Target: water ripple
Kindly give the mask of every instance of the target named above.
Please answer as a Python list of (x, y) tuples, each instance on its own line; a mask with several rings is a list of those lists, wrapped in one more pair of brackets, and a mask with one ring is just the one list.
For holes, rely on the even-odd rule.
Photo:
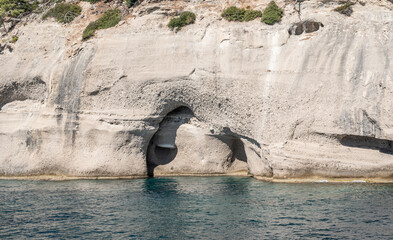
[(36, 239), (57, 238), (61, 239), (80, 238), (89, 239), (93, 238), (130, 239), (207, 239), (393, 239), (393, 185), (352, 183), (348, 184), (327, 184), (323, 183), (305, 184), (283, 184), (267, 183), (248, 178), (226, 177), (215, 177), (203, 178), (187, 177), (177, 178), (164, 178), (115, 181), (71, 181), (57, 182), (35, 181), (0, 181), (0, 239), (22, 239), (27, 238)]

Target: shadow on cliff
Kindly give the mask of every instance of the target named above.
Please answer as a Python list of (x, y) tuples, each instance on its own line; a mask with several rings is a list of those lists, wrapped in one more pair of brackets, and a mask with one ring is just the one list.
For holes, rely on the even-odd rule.
[(244, 144), (240, 138), (235, 136), (227, 135), (222, 135), (224, 136), (219, 135), (217, 136), (213, 136), (225, 143), (232, 152), (232, 157), (230, 163), (230, 164), (237, 160), (248, 163), (247, 162), (247, 155), (245, 149)]
[(0, 110), (2, 110), (3, 106), (11, 102), (16, 101), (33, 100), (42, 102), (46, 99), (48, 89), (45, 82), (38, 75), (36, 77), (19, 82), (15, 81), (5, 84), (0, 86)]
[(393, 154), (393, 141), (364, 136), (347, 135), (340, 138), (339, 139), (340, 143), (344, 146), (349, 147), (361, 148), (366, 149), (377, 150), (382, 153), (389, 154)]

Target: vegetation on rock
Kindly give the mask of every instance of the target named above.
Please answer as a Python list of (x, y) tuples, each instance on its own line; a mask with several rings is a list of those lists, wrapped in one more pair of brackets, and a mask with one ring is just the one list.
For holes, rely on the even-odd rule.
[(262, 12), (258, 10), (254, 10), (248, 9), (245, 11), (244, 20), (245, 21), (247, 21), (245, 22), (251, 21), (257, 18), (262, 17)]
[[(20, 19), (33, 11), (38, 5), (38, 4), (35, 0), (34, 2), (27, 0), (0, 0), (0, 25), (6, 33), (11, 29), (18, 23)], [(7, 29), (5, 25), (5, 22), (11, 22), (11, 26)]]
[(139, 0), (125, 0), (126, 5), (130, 8), (131, 7), (135, 5), (138, 1)]
[(8, 42), (12, 43), (16, 43), (18, 40), (18, 36), (14, 35), (15, 36), (12, 36), (11, 40)]
[(172, 18), (169, 23), (168, 26), (168, 27), (172, 29), (176, 29), (176, 31), (178, 31), (183, 27), (187, 25), (192, 24), (195, 22), (196, 16), (194, 13), (188, 11), (184, 11), (179, 17)]
[(226, 8), (221, 15), (224, 18), (229, 21), (238, 21), (242, 22), (243, 21), (251, 21), (257, 18), (262, 16), (262, 12), (258, 10), (247, 9), (247, 10), (243, 8), (238, 8), (234, 6), (233, 6)]
[(103, 0), (81, 0), (87, 2), (88, 2), (92, 4), (98, 3), (99, 2)]
[(233, 6), (226, 8), (221, 15), (224, 18), (229, 21), (244, 21), (245, 9), (243, 8), (238, 8), (234, 6)]
[[(31, 3), (27, 0), (0, 0), (0, 27), (3, 27), (7, 32), (5, 25), (6, 19), (18, 18), (20, 18), (29, 13), (33, 11), (37, 6), (37, 2)], [(15, 24), (14, 22), (13, 27)]]
[(280, 22), (283, 15), (283, 10), (276, 5), (275, 1), (271, 1), (268, 5), (266, 9), (264, 10), (263, 15), (261, 21), (269, 25), (272, 25), (276, 23), (276, 22)]
[(351, 2), (346, 2), (346, 3), (334, 9), (335, 11), (347, 16), (351, 16), (351, 15), (353, 12), (353, 10), (351, 6), (355, 4)]
[(27, 0), (0, 0), (0, 17), (17, 17), (24, 14), (28, 13), (32, 11), (36, 8), (37, 4), (36, 3), (32, 4)]
[(48, 17), (52, 17), (56, 19), (58, 22), (63, 23), (68, 23), (72, 21), (78, 16), (81, 14), (82, 8), (79, 6), (75, 4), (62, 3), (58, 3), (46, 13), (43, 17), (44, 20), (48, 18)]
[(114, 9), (112, 9), (105, 12), (104, 13), (99, 19), (95, 21), (90, 23), (85, 29), (82, 36), (82, 40), (86, 40), (93, 36), (94, 36), (95, 31), (101, 29), (106, 29), (112, 27), (116, 25), (120, 22), (121, 18), (120, 10)]

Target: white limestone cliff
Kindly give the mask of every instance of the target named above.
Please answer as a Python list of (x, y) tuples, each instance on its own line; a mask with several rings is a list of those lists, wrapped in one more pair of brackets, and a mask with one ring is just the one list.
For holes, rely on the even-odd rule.
[[(19, 37), (12, 52), (5, 51), (0, 57), (0, 175), (5, 177), (49, 175), (79, 177), (109, 176), (114, 177), (141, 177), (149, 175), (228, 174), (250, 174), (255, 176), (278, 179), (323, 177), (330, 178), (393, 178), (393, 4), (388, 1), (365, 1), (365, 5), (355, 4), (353, 16), (347, 17), (331, 10), (339, 5), (334, 1), (305, 1), (302, 5), (302, 20), (310, 19), (323, 23), (324, 27), (315, 32), (296, 36), (288, 33), (289, 28), (300, 19), (289, 1), (276, 1), (286, 11), (281, 23), (270, 26), (256, 20), (249, 22), (228, 22), (220, 17), (221, 10), (233, 4), (263, 9), (269, 1), (256, 1), (167, 1), (141, 4), (120, 24), (114, 28), (98, 31), (95, 37), (85, 42), (81, 42), (81, 32), (93, 17), (88, 15), (90, 4), (80, 3), (86, 16), (64, 26), (52, 21), (35, 20), (17, 29)], [(185, 10), (194, 11), (197, 16), (196, 22), (175, 33), (166, 26), (172, 14)], [(165, 149), (156, 149), (159, 144), (155, 134), (161, 127), (165, 133), (163, 121), (167, 115), (184, 122), (172, 126), (176, 136), (163, 145)]]

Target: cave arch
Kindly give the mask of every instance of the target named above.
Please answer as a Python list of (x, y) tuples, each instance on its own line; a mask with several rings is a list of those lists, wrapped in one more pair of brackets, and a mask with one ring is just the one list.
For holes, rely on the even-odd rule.
[(174, 160), (177, 154), (177, 147), (175, 143), (176, 139), (176, 134), (178, 129), (181, 125), (189, 122), (194, 115), (193, 111), (189, 108), (185, 106), (180, 106), (173, 110), (168, 113), (163, 119), (160, 123), (157, 132), (153, 136), (150, 141), (148, 145), (147, 152), (147, 168), (149, 177), (154, 175), (154, 168), (160, 165), (164, 165), (169, 163)]

